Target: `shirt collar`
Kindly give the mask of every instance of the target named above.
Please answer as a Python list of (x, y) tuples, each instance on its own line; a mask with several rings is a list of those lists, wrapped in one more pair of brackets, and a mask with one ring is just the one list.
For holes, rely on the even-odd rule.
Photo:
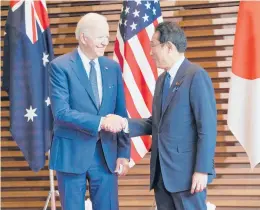
[(178, 70), (183, 62), (185, 58), (184, 54), (182, 57), (181, 55), (181, 57), (171, 68), (168, 72), (170, 74), (171, 78), (174, 78)]
[[(91, 61), (83, 52), (80, 48), (79, 45), (77, 49), (80, 57), (83, 62), (89, 64), (90, 60)], [(95, 64), (98, 65), (98, 58), (97, 58), (95, 59), (94, 60)]]

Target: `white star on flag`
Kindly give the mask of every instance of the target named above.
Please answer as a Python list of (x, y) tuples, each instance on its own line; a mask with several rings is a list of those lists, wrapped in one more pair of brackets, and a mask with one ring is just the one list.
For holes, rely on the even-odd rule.
[(45, 101), (46, 105), (49, 106), (51, 104), (49, 96)]
[(146, 4), (145, 3), (146, 9), (150, 9), (151, 4), (149, 2), (148, 0)]
[[(118, 24), (118, 26), (113, 56), (116, 61), (120, 61), (121, 67), (124, 71), (124, 81), (126, 85), (126, 99), (127, 97), (126, 104), (134, 109), (128, 109), (129, 115), (133, 115), (137, 112), (142, 117), (150, 116), (152, 110), (150, 105), (151, 105), (154, 89), (158, 75), (162, 72), (158, 72), (155, 64), (150, 62), (151, 58), (149, 53), (150, 51), (150, 46), (151, 36), (154, 32), (157, 25), (163, 21), (161, 10), (159, 3), (155, 4), (153, 0), (140, 0), (141, 4), (137, 5), (139, 0), (130, 0), (127, 2), (125, 0), (123, 5), (124, 9), (120, 16), (123, 22), (128, 19), (127, 26)], [(151, 138), (144, 138), (138, 137), (131, 140), (133, 152), (131, 155), (130, 167), (138, 162), (149, 150), (151, 145)], [(128, 15), (126, 13), (126, 7), (130, 7)], [(153, 14), (153, 6), (156, 10), (156, 15)], [(123, 64), (127, 62), (127, 66)], [(132, 86), (133, 82), (136, 85)], [(142, 69), (142, 71), (138, 70)]]
[(30, 109), (26, 109), (27, 114), (23, 116), (28, 118), (27, 121), (28, 122), (31, 120), (33, 123), (33, 117), (36, 117), (38, 115), (35, 113), (37, 108), (33, 109), (32, 110), (32, 106), (30, 106)]
[(132, 25), (130, 25), (131, 29), (132, 30), (136, 29), (137, 24), (135, 24), (134, 21)]
[(128, 14), (130, 9), (129, 7), (126, 7), (125, 12), (125, 14)]
[(120, 26), (122, 23), (122, 19), (120, 19), (119, 22)]
[(7, 34), (4, 30), (4, 36)]
[(42, 57), (43, 63), (43, 64), (46, 68), (46, 64), (49, 62), (48, 58), (49, 54), (47, 54), (43, 53), (43, 59)]
[(140, 11), (135, 10), (133, 14), (135, 18), (136, 17), (140, 17), (139, 16)]
[(125, 26), (127, 26), (127, 20), (125, 20), (124, 23)]
[(158, 0), (154, 0), (154, 3), (158, 3)]
[(156, 10), (157, 9), (153, 8), (153, 14), (156, 15)]
[(144, 19), (144, 22), (148, 21), (149, 15), (148, 17), (146, 13), (145, 16), (141, 17)]
[(137, 3), (137, 7), (140, 3), (141, 5), (141, 0), (135, 0), (135, 2)]

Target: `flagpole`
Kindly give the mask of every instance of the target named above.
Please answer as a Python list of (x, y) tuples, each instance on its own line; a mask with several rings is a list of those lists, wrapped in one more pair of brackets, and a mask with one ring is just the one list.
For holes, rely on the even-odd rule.
[(51, 210), (56, 210), (56, 202), (55, 198), (56, 194), (55, 195), (56, 191), (55, 193), (54, 179), (53, 170), (49, 170), (50, 178), (50, 191), (52, 192), (51, 195)]
[[(50, 190), (47, 198), (43, 210), (47, 210), (48, 205), (50, 200), (51, 200), (51, 210), (56, 210), (56, 194), (58, 197), (59, 193), (56, 189), (55, 191), (54, 176), (53, 170), (49, 169), (49, 173), (50, 185)], [(50, 159), (50, 150), (48, 153), (48, 159)]]

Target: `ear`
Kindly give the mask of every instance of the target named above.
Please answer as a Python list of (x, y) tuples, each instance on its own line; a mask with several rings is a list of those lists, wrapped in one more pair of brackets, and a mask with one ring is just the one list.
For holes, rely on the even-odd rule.
[(176, 51), (177, 49), (175, 45), (171, 42), (168, 41), (167, 44), (169, 51), (170, 52)]
[(86, 38), (87, 39), (82, 32), (79, 37), (81, 44), (82, 42), (85, 46), (86, 42)]
[(172, 43), (168, 41), (168, 42), (165, 43), (166, 47), (167, 45), (168, 51), (168, 52), (172, 52), (173, 48), (173, 44)]

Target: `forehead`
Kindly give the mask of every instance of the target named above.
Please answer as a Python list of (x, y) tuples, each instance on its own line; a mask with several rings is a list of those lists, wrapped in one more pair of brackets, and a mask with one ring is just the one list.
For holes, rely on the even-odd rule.
[(104, 21), (100, 21), (99, 23), (91, 25), (88, 30), (90, 34), (97, 35), (97, 34), (100, 35), (107, 35), (109, 32), (109, 27), (108, 23)]

